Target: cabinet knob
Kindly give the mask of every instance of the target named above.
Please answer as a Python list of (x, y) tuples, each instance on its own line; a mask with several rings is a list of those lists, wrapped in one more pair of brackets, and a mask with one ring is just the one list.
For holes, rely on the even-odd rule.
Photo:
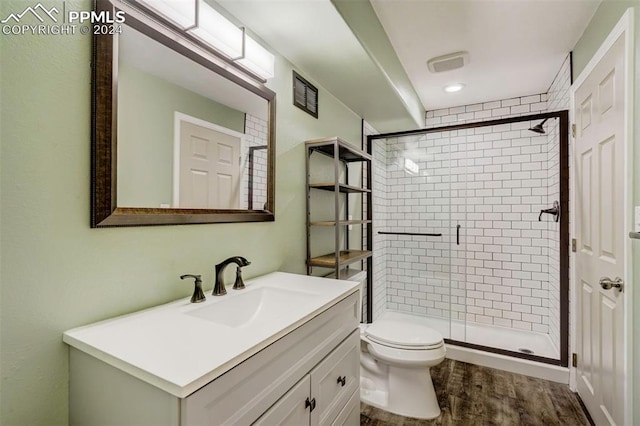
[(342, 385), (340, 386), (344, 387), (346, 384), (346, 376), (339, 376), (337, 380), (337, 383)]
[(305, 408), (310, 408), (310, 412), (312, 412), (316, 407), (316, 402), (315, 398), (309, 399), (308, 397), (305, 402)]

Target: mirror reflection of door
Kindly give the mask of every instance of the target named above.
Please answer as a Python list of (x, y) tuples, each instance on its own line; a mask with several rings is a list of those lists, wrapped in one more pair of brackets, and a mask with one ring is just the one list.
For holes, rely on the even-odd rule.
[(179, 181), (177, 199), (179, 208), (230, 209), (240, 209), (240, 184), (241, 178), (240, 156), (242, 140), (241, 136), (232, 131), (211, 124), (199, 122), (199, 124), (184, 120), (180, 120), (179, 139), (179, 166), (176, 174)]

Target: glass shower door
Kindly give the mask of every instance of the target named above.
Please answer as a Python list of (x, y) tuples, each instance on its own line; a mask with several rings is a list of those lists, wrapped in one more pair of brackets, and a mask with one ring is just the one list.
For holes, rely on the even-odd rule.
[(389, 309), (405, 312), (425, 318), (429, 326), (441, 332), (446, 339), (451, 337), (451, 273), (450, 236), (451, 220), (450, 189), (450, 135), (437, 133), (387, 139), (388, 159), (387, 173), (389, 210), (386, 226), (388, 242), (388, 291)]

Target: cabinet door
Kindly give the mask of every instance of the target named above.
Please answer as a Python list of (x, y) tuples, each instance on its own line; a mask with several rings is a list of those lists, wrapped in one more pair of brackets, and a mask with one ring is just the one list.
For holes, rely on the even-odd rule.
[(346, 405), (355, 391), (359, 389), (359, 359), (360, 353), (359, 347), (360, 339), (358, 329), (343, 341), (339, 346), (311, 371), (311, 396), (316, 399), (316, 408), (311, 413), (311, 425), (330, 425)]
[(296, 385), (283, 396), (252, 425), (259, 426), (285, 425), (295, 426), (309, 425), (309, 408), (306, 407), (306, 402), (309, 397), (310, 389), (310, 376), (306, 375), (303, 379), (299, 381)]
[(357, 389), (352, 395), (346, 405), (340, 413), (336, 418), (332, 424), (332, 426), (360, 426), (360, 393)]

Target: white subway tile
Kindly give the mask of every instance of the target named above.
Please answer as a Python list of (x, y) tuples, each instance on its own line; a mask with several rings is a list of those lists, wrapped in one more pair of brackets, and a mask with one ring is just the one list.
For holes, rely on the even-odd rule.
[(471, 104), (473, 105), (469, 105), (465, 106), (465, 111), (468, 112), (473, 112), (482, 110), (482, 104)]
[(501, 106), (504, 107), (509, 107), (517, 105), (520, 105), (521, 101), (520, 98), (513, 98), (509, 99), (503, 100), (501, 102)]
[(534, 95), (522, 97), (521, 99), (521, 103), (524, 104), (528, 104), (540, 102), (540, 95), (538, 94), (539, 95)]
[(496, 108), (500, 108), (501, 104), (501, 102), (499, 101), (494, 101), (490, 102), (487, 102), (482, 104), (484, 110), (491, 110)]
[(511, 109), (511, 114), (521, 114), (530, 112), (530, 107), (527, 103), (527, 105), (520, 105), (512, 106)]
[(474, 112), (474, 119), (482, 119), (492, 117), (491, 110), (482, 110), (480, 111)]
[(500, 108), (492, 109), (492, 116), (495, 117), (504, 117), (510, 115), (511, 111), (510, 112), (510, 108), (506, 107), (504, 108)]

